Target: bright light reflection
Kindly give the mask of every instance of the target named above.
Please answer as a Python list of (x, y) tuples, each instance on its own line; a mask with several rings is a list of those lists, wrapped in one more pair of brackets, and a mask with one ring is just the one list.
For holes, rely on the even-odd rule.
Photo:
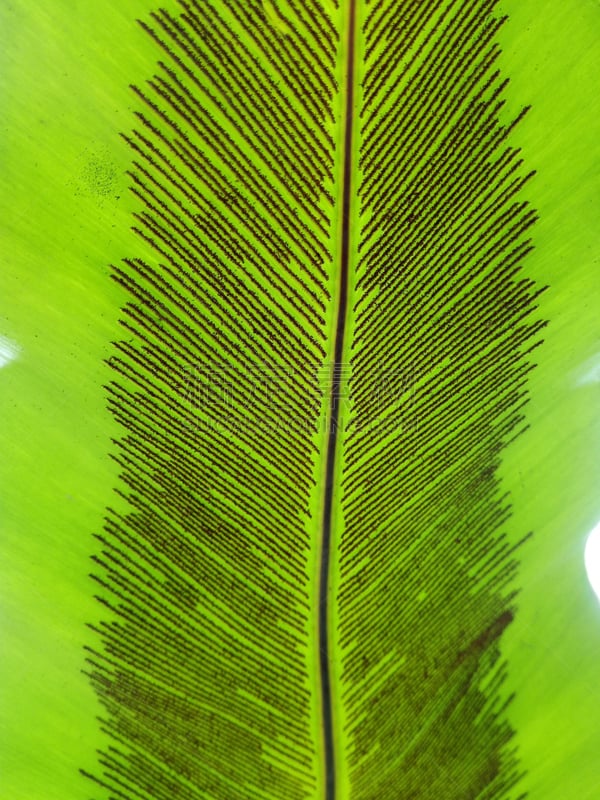
[(587, 574), (591, 585), (600, 600), (600, 522), (592, 531), (589, 536), (586, 543), (584, 557)]
[(576, 382), (576, 386), (583, 386), (598, 383), (600, 382), (600, 354), (599, 352), (582, 364), (578, 371), (578, 376)]
[(18, 345), (10, 340), (0, 336), (0, 368), (6, 365), (17, 358), (20, 350)]

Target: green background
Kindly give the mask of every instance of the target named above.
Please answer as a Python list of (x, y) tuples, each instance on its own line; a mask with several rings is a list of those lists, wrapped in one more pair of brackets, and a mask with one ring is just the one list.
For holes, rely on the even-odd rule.
[[(77, 774), (79, 768), (95, 770), (95, 750), (103, 741), (96, 718), (102, 712), (83, 672), (83, 645), (95, 639), (85, 625), (101, 616), (88, 575), (106, 504), (113, 501), (117, 468), (108, 456), (118, 429), (106, 411), (102, 385), (108, 381), (111, 341), (124, 335), (117, 318), (125, 295), (109, 277), (111, 264), (142, 253), (139, 241), (129, 232), (135, 202), (127, 189), (130, 152), (118, 133), (132, 129), (135, 98), (128, 86), (151, 76), (158, 53), (134, 20), (154, 7), (146, 2), (90, 3), (53, 0), (43, 9), (20, 0), (0, 6), (0, 54), (2, 211), (0, 336), (18, 345), (18, 357), (0, 369), (1, 464), (0, 469), (0, 609), (2, 648), (0, 667), (0, 790), (10, 800), (77, 800), (102, 794)], [(593, 799), (600, 781), (600, 687), (600, 605), (586, 578), (583, 557), (586, 536), (600, 520), (600, 428), (598, 395), (600, 386), (600, 227), (598, 217), (600, 182), (600, 104), (596, 98), (600, 56), (600, 4), (591, 0), (503, 2), (511, 22), (503, 29), (501, 66), (510, 79), (506, 120), (527, 103), (534, 107), (512, 140), (522, 147), (527, 166), (538, 171), (527, 193), (541, 214), (534, 232), (536, 251), (527, 261), (526, 273), (549, 288), (541, 300), (541, 316), (550, 320), (530, 383), (529, 431), (507, 451), (502, 468), (503, 485), (512, 493), (515, 514), (510, 527), (515, 540), (531, 529), (536, 534), (521, 553), (519, 614), (503, 640), (510, 667), (510, 689), (517, 694), (510, 712), (527, 777), (523, 785), (534, 800)]]

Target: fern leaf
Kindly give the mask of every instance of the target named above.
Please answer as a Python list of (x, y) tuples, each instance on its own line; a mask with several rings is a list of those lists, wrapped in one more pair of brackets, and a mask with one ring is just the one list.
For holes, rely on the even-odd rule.
[(540, 324), (529, 317), (539, 290), (519, 275), (535, 214), (519, 194), (530, 175), (507, 140), (513, 126), (498, 122), (505, 82), (497, 68), (499, 19), (493, 2), (445, 3), (409, 10), (396, 1), (328, 7), (321, 3), (229, 3), (180, 2), (181, 13), (156, 12), (143, 26), (161, 52), (157, 75), (138, 89), (138, 126), (126, 139), (135, 153), (131, 177), (140, 205), (134, 226), (147, 247), (146, 256), (128, 259), (112, 273), (130, 296), (121, 320), (131, 338), (116, 344), (109, 406), (126, 433), (115, 445), (128, 511), (107, 516), (96, 578), (112, 617), (97, 629), (104, 645), (90, 654), (90, 674), (108, 715), (104, 725), (114, 744), (102, 754), (102, 783), (126, 796), (243, 798), (508, 796), (519, 775), (500, 691), (506, 673), (498, 642), (514, 613), (515, 552), (502, 533), (509, 507), (495, 476), (501, 451), (523, 427), (524, 384)]
[[(527, 29), (527, 12), (495, 0), (443, 0), (412, 4), (394, 0), (184, 0), (144, 14), (126, 3), (109, 15), (125, 38), (104, 31), (103, 4), (78, 16), (58, 4), (55, 17), (14, 4), (1, 18), (22, 17), (43, 43), (30, 106), (81, 108), (81, 130), (57, 125), (46, 149), (73, 170), (69, 148), (93, 132), (117, 152), (107, 106), (129, 107), (135, 123), (121, 125), (133, 220), (115, 209), (125, 190), (111, 156), (85, 155), (74, 190), (48, 156), (38, 181), (37, 156), (25, 142), (7, 173), (15, 203), (7, 238), (14, 263), (62, 263), (36, 303), (28, 342), (10, 329), (0, 345), (29, 398), (50, 392), (39, 404), (60, 420), (51, 370), (65, 363), (63, 426), (49, 432), (44, 492), (22, 492), (40, 498), (24, 547), (10, 530), (9, 575), (32, 577), (9, 581), (9, 657), (1, 675), (25, 674), (15, 698), (30, 694), (20, 726), (4, 725), (14, 753), (27, 753), (27, 776), (10, 754), (7, 789), (11, 796), (57, 798), (267, 800), (508, 799), (565, 797), (567, 766), (583, 758), (561, 754), (561, 767), (541, 767), (533, 713), (519, 644), (531, 620), (533, 564), (547, 570), (551, 544), (528, 532), (544, 525), (540, 504), (513, 520), (512, 477), (540, 462), (543, 411), (526, 409), (531, 380), (555, 391), (553, 364), (533, 373), (533, 355), (556, 300), (541, 298), (545, 283), (566, 286), (562, 268), (549, 265), (548, 231), (557, 217), (532, 179), (538, 160), (551, 175), (552, 158), (520, 144), (547, 123), (531, 122), (526, 68), (503, 56), (501, 44)], [(101, 707), (95, 731), (92, 701), (63, 677), (78, 673), (83, 619), (88, 619), (85, 671)], [(535, 703), (548, 720), (566, 701), (556, 665), (544, 684), (553, 699)], [(97, 530), (93, 572), (95, 612), (84, 573), (90, 544), (64, 531)], [(110, 413), (94, 408), (83, 433), (71, 426), (104, 381)], [(590, 767), (577, 771), (576, 795), (591, 800), (594, 780)], [(36, 653), (41, 642), (54, 659), (36, 686)], [(50, 331), (48, 355), (34, 342), (36, 325)], [(55, 511), (62, 496), (77, 496), (79, 512)], [(109, 446), (112, 466), (103, 473), (93, 455)], [(572, 349), (581, 356), (592, 340), (589, 324)], [(121, 330), (115, 336), (99, 318), (119, 313)], [(113, 281), (89, 274), (111, 259)], [(10, 496), (10, 529), (25, 516)], [(111, 337), (107, 382), (97, 377)], [(39, 747), (38, 729), (52, 732), (53, 747)], [(579, 754), (593, 739), (579, 722)], [(24, 113), (16, 102), (9, 107), (7, 128)], [(77, 368), (64, 350), (86, 355)], [(53, 467), (69, 460), (71, 479)], [(568, 220), (557, 189), (552, 200)], [(33, 362), (41, 381), (26, 376)], [(106, 82), (94, 80), (100, 62)]]

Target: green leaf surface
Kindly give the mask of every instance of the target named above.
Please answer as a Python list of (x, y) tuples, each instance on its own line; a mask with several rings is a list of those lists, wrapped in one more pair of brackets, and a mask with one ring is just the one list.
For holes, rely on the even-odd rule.
[(3, 123), (0, 373), (4, 441), (1, 483), (3, 640), (0, 763), (3, 796), (14, 798), (175, 798), (367, 800), (394, 798), (593, 798), (598, 787), (600, 610), (584, 571), (585, 538), (598, 522), (598, 166), (600, 122), (595, 87), (599, 58), (600, 11), (593, 2), (448, 2), (251, 0), (83, 5), (54, 1), (47, 9), (16, 1), (0, 9)]

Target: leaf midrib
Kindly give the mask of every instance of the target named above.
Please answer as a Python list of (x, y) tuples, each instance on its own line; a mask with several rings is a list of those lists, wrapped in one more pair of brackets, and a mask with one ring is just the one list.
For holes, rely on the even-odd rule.
[(325, 489), (323, 495), (323, 505), (319, 567), (318, 621), (319, 671), (321, 694), (321, 711), (325, 768), (325, 800), (336, 800), (336, 759), (334, 737), (329, 623), (330, 617), (330, 595), (329, 586), (331, 554), (333, 500), (335, 488), (338, 436), (339, 430), (339, 412), (345, 344), (348, 300), (352, 198), (354, 100), (355, 64), (356, 0), (350, 0), (348, 9), (347, 52), (344, 77), (343, 145), (342, 204), (338, 280), (334, 293), (337, 298), (337, 311), (331, 387), (329, 398), (329, 416), (326, 448)]

